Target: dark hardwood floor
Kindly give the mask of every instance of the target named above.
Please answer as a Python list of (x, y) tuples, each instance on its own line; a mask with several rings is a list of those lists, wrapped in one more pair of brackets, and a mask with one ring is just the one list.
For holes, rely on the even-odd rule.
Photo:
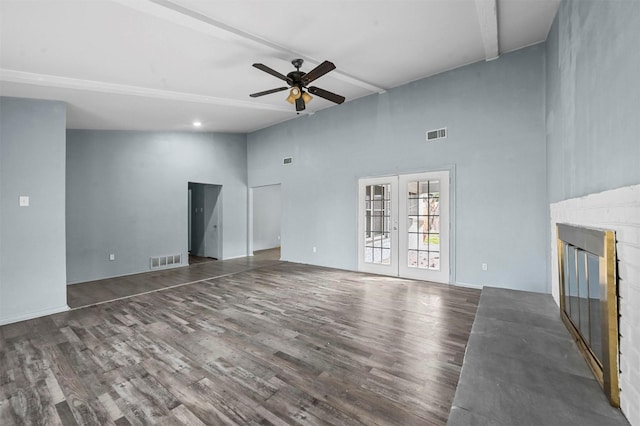
[(189, 265), (194, 265), (198, 263), (205, 263), (213, 261), (217, 261), (218, 259), (206, 257), (196, 256), (191, 254), (190, 253), (188, 257), (189, 261)]
[(180, 286), (204, 280), (276, 264), (280, 262), (280, 248), (256, 251), (253, 256), (220, 261), (209, 258), (188, 256), (191, 264), (187, 267), (182, 267), (131, 275), (80, 283), (67, 286), (67, 302), (70, 308), (84, 307), (172, 287)]
[(282, 262), (272, 265), (10, 325), (0, 327), (0, 425), (25, 424), (229, 424), (442, 425), (446, 423), (480, 293), (475, 290)]

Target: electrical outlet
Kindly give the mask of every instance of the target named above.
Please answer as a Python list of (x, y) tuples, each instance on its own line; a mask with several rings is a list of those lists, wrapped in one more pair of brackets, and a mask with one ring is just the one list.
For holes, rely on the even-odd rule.
[(487, 271), (488, 269), (488, 265), (487, 263), (483, 263), (482, 265), (482, 269), (483, 271)]
[(316, 247), (314, 246), (312, 249), (313, 253), (316, 253), (317, 251)]
[(109, 257), (109, 261), (114, 261), (115, 259), (115, 254), (110, 254)]

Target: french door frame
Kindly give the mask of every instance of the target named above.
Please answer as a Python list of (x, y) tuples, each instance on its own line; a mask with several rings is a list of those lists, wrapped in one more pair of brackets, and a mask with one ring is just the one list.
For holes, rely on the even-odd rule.
[[(453, 195), (451, 189), (453, 185), (453, 169), (438, 171), (359, 179), (358, 204), (358, 271), (393, 276), (398, 276), (448, 284), (453, 282), (453, 252), (451, 244), (453, 237)], [(408, 254), (409, 250), (408, 241), (409, 236), (408, 186), (409, 182), (423, 182), (427, 180), (440, 182), (439, 207), (440, 211), (439, 260), (439, 270), (427, 269), (408, 266)], [(365, 213), (365, 203), (366, 189), (367, 185), (389, 185), (391, 190), (390, 227), (389, 232), (391, 251), (391, 257), (389, 264), (371, 263), (365, 261), (365, 236), (366, 232)]]
[(364, 245), (366, 230), (366, 224), (364, 219), (365, 213), (363, 206), (365, 206), (366, 186), (373, 185), (390, 185), (391, 199), (390, 229), (389, 230), (391, 247), (396, 247), (398, 243), (398, 214), (397, 203), (393, 203), (393, 197), (397, 198), (398, 184), (397, 176), (386, 176), (388, 177), (364, 178), (359, 180), (358, 203), (358, 270), (360, 271), (384, 275), (393, 275), (397, 276), (398, 266), (398, 250), (391, 250), (390, 264), (377, 264), (365, 262), (365, 249)]
[[(449, 232), (450, 226), (450, 184), (448, 171), (437, 171), (420, 173), (399, 175), (398, 212), (400, 219), (398, 246), (399, 257), (398, 262), (398, 276), (449, 284), (450, 282), (450, 270), (449, 266), (450, 248), (450, 236)], [(408, 266), (408, 253), (409, 249), (408, 238), (408, 228), (407, 219), (409, 215), (407, 199), (407, 187), (410, 182), (420, 182), (423, 181), (440, 181), (439, 196), (439, 218), (440, 222), (439, 231), (439, 270), (414, 268)]]

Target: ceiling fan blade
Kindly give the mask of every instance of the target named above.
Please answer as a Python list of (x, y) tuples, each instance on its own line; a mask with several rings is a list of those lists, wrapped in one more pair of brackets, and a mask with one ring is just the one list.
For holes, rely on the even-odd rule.
[(254, 63), (253, 66), (254, 67), (274, 76), (282, 80), (286, 81), (289, 85), (293, 85), (293, 80), (290, 78), (282, 74), (263, 64), (259, 63)]
[(345, 97), (328, 91), (317, 87), (312, 86), (308, 88), (309, 92), (313, 94), (331, 101), (338, 104), (342, 104), (345, 100)]
[(329, 72), (335, 69), (336, 67), (332, 62), (325, 60), (325, 61), (309, 72), (305, 74), (302, 78), (304, 84), (306, 85)]
[(305, 103), (301, 96), (300, 98), (299, 98), (295, 100), (296, 110), (298, 112), (304, 110), (305, 110)]
[(288, 89), (288, 87), (279, 87), (281, 88), (277, 88), (260, 92), (254, 93), (249, 95), (249, 96), (254, 98), (278, 92), (283, 91)]

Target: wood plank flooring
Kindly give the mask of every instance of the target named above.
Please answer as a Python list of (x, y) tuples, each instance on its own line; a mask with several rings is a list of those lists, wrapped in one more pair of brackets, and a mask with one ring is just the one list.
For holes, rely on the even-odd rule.
[(102, 425), (199, 424), (438, 425), (445, 425), (457, 383), (465, 348), (477, 306), (480, 291), (283, 262), (274, 265), (5, 326), (0, 327), (0, 425), (33, 424), (98, 424)]
[(158, 290), (203, 280), (277, 264), (280, 260), (280, 248), (256, 251), (253, 256), (220, 261), (208, 258), (196, 257), (189, 257), (190, 261), (195, 260), (195, 262), (187, 267), (176, 268), (86, 282), (67, 286), (67, 302), (70, 308), (83, 307)]
[(205, 263), (213, 261), (217, 261), (219, 259), (217, 259), (206, 257), (197, 256), (189, 254), (189, 265), (193, 265), (199, 263)]

